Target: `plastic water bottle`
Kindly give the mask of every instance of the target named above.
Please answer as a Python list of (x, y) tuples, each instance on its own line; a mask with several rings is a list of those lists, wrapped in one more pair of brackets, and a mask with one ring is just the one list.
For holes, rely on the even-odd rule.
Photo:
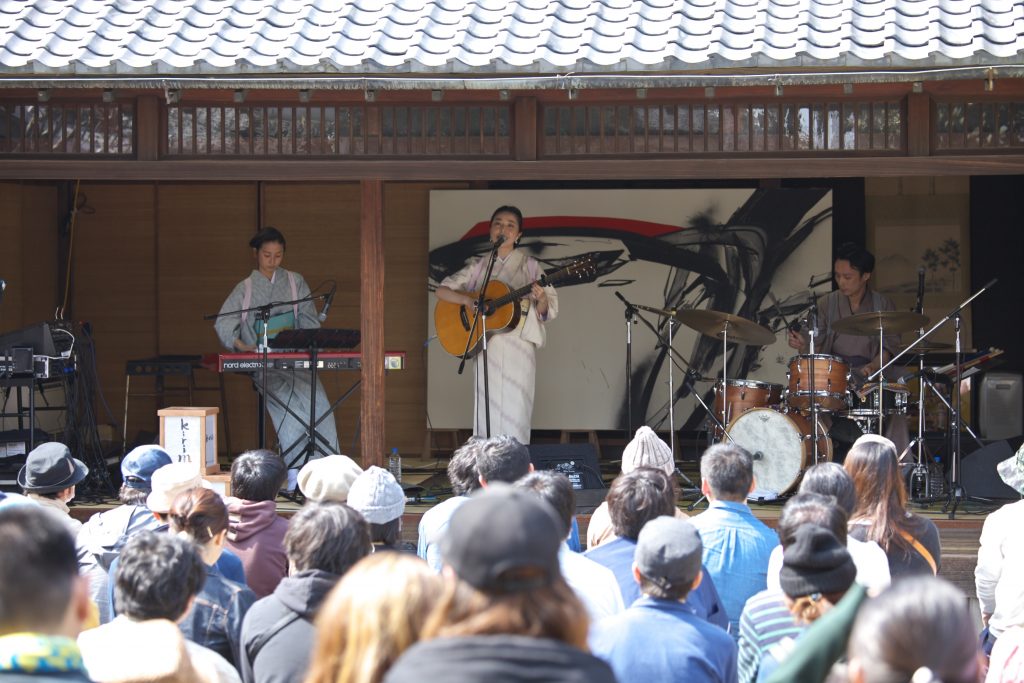
[(402, 470), (401, 457), (398, 448), (396, 447), (392, 449), (388, 459), (388, 469), (395, 478), (398, 483), (401, 483), (402, 479)]

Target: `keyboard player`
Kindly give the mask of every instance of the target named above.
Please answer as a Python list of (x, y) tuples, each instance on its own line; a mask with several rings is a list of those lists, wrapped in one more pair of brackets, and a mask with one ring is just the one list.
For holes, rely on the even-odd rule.
[[(266, 226), (249, 241), (256, 267), (247, 278), (237, 284), (221, 307), (221, 313), (263, 305), (277, 301), (293, 301), (307, 297), (310, 293), (309, 286), (300, 274), (284, 269), (281, 265), (285, 255), (286, 243), (284, 235), (275, 228)], [(310, 375), (307, 371), (267, 370), (267, 393), (271, 396), (265, 403), (275, 429), (280, 450), (286, 452), (294, 443), (307, 439), (311, 394)], [(257, 321), (252, 312), (219, 317), (215, 324), (216, 333), (223, 346), (237, 352), (254, 352), (263, 333), (261, 321)], [(315, 307), (310, 300), (299, 304), (273, 307), (267, 326), (267, 336), (273, 339), (281, 330), (319, 328), (320, 324)], [(338, 441), (335, 421), (333, 414), (319, 423), (317, 431), (329, 445), (320, 447), (332, 453), (338, 453)], [(330, 403), (321, 383), (317, 379), (316, 396), (316, 415), (322, 415), (330, 409)], [(262, 391), (262, 373), (253, 373), (253, 380), (257, 390)], [(309, 457), (318, 457), (322, 453), (316, 452)]]

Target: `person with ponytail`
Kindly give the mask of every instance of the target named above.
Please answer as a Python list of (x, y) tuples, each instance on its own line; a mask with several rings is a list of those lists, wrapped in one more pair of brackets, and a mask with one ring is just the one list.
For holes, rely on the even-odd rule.
[(207, 570), (207, 576), (192, 608), (180, 624), (185, 637), (220, 654), (237, 668), (240, 660), (240, 637), (243, 618), (257, 597), (249, 588), (224, 578), (217, 572), (215, 564), (223, 551), (228, 529), (228, 512), (225, 504), (218, 494), (207, 488), (193, 488), (178, 495), (173, 501), (169, 515), (170, 532), (195, 543)]

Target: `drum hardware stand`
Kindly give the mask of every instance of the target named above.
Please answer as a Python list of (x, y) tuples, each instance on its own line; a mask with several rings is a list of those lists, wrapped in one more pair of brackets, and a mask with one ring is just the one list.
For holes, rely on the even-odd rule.
[[(632, 306), (634, 317), (648, 327), (655, 336), (659, 343), (666, 347), (669, 364), (669, 396), (667, 408), (670, 425), (670, 448), (675, 454), (674, 445), (675, 438), (674, 421), (675, 392), (673, 366), (676, 359), (680, 360), (686, 366), (685, 377), (682, 386), (691, 385), (701, 377), (693, 368), (691, 363), (676, 352), (673, 345), (673, 326), (676, 322), (674, 315), (664, 315), (668, 320), (669, 333), (667, 342), (654, 325), (638, 312), (636, 307), (617, 292), (615, 294), (626, 304), (628, 308)], [(724, 432), (726, 427), (717, 419), (714, 411), (710, 408), (697, 391), (690, 391), (706, 412)], [(693, 482), (681, 471), (677, 470), (682, 480), (691, 488), (696, 488)], [(675, 313), (673, 310), (666, 313)], [(628, 437), (632, 438), (631, 432)]]
[(474, 308), (473, 320), (467, 338), (466, 348), (460, 356), (461, 360), (457, 372), (460, 376), (464, 370), (473, 341), (475, 332), (478, 326), (482, 327), (481, 334), (484, 388), (485, 419), (486, 433), (487, 438), (491, 438), (491, 428), (489, 394), (489, 373), (487, 333), (486, 324), (480, 320), (490, 314), (485, 310), (486, 292), (497, 256), (498, 249), (504, 242), (504, 236), (499, 235), (492, 246), (487, 267)]
[(868, 377), (869, 382), (876, 375), (881, 376), (885, 370), (908, 351), (948, 321), (954, 320), (955, 340), (954, 356), (955, 372), (956, 402), (950, 409), (950, 426), (952, 433), (952, 442), (950, 466), (950, 486), (943, 512), (948, 512), (950, 519), (954, 519), (959, 504), (968, 499), (960, 480), (961, 448), (961, 401), (962, 382), (961, 311), (975, 299), (990, 288), (998, 281), (994, 278), (958, 305), (953, 311), (943, 318), (911, 344), (897, 354), (872, 375)]

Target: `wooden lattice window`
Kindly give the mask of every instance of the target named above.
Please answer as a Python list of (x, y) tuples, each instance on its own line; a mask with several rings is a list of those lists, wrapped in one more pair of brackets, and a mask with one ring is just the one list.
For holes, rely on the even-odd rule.
[(0, 155), (24, 156), (55, 155), (128, 156), (134, 154), (135, 112), (133, 103), (65, 103), (13, 102), (0, 102)]
[(624, 105), (577, 104), (545, 107), (543, 111), (543, 152), (545, 156), (728, 154), (844, 152), (898, 152), (904, 148), (904, 119), (902, 103), (898, 101), (847, 101), (811, 103), (763, 102), (759, 103), (713, 102), (651, 103)]
[(209, 105), (171, 106), (166, 109), (167, 154), (174, 156), (270, 156), (274, 157), (401, 156), (509, 156), (511, 152), (511, 112), (509, 106), (453, 105), (367, 105), (346, 106), (324, 105)]
[(935, 150), (940, 151), (965, 150), (1019, 150), (1024, 148), (1024, 101), (1010, 102), (956, 100), (938, 102), (935, 107)]

